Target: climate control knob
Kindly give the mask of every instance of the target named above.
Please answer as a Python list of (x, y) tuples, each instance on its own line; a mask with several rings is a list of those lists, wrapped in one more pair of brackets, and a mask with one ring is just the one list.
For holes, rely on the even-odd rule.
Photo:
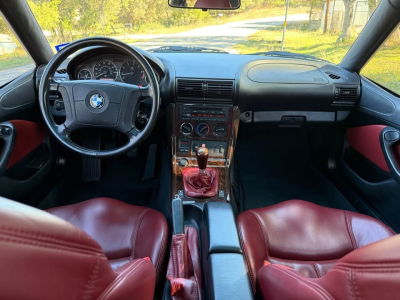
[(187, 135), (191, 134), (193, 132), (193, 128), (192, 124), (188, 123), (184, 123), (182, 124), (180, 129), (182, 134)]
[(213, 130), (213, 132), (214, 136), (221, 137), (225, 136), (227, 132), (227, 130), (225, 124), (216, 124)]
[(201, 123), (197, 125), (196, 131), (199, 136), (207, 136), (209, 134), (210, 130), (210, 128), (208, 124), (206, 123)]

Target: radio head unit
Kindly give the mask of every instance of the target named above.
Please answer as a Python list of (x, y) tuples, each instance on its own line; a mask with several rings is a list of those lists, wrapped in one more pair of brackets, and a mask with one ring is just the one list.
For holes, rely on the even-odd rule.
[(186, 105), (180, 105), (180, 112), (179, 119), (182, 120), (205, 121), (211, 121), (226, 122), (228, 121), (229, 109), (228, 107), (206, 107)]

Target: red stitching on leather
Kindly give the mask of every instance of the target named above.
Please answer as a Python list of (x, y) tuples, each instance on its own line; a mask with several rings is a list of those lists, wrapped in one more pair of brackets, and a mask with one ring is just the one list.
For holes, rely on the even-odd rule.
[(135, 248), (136, 240), (140, 227), (140, 225), (144, 217), (150, 210), (151, 209), (145, 209), (141, 214), (138, 219), (136, 223), (138, 224), (135, 226), (135, 230), (132, 237), (132, 250), (131, 255), (133, 258), (133, 259), (135, 258), (134, 251), (135, 253)]
[(286, 270), (282, 269), (275, 265), (270, 265), (266, 267), (273, 268), (290, 277), (296, 280), (301, 284), (307, 287), (318, 294), (319, 295), (323, 296), (325, 299), (334, 300), (334, 298), (322, 288), (318, 286), (314, 286), (311, 282), (303, 280), (305, 279), (292, 272), (293, 270)]
[(398, 267), (400, 267), (400, 262), (398, 261), (394, 261), (396, 262), (372, 262), (352, 263), (346, 263), (342, 262), (338, 263), (335, 267), (354, 268), (363, 268), (380, 267), (384, 267), (391, 266), (395, 268)]
[(256, 289), (255, 279), (253, 273), (251, 269), (250, 263), (248, 257), (246, 248), (244, 244), (241, 230), (239, 228), (239, 237), (241, 245), (242, 250), (243, 250), (246, 261), (248, 268), (249, 277), (251, 282), (253, 293), (254, 295), (256, 291)]
[(269, 241), (268, 234), (263, 223), (261, 219), (257, 214), (252, 211), (249, 211), (256, 219), (257, 222), (260, 227), (263, 234), (265, 245), (267, 256), (267, 260), (269, 256), (270, 241), (269, 243)]
[(356, 250), (357, 248), (356, 240), (355, 239), (351, 224), (348, 211), (345, 211), (345, 215), (346, 225), (347, 231), (349, 235), (353, 249)]
[(352, 270), (357, 273), (400, 273), (400, 267), (393, 267), (393, 268), (375, 269), (365, 269), (367, 270), (358, 269), (356, 270), (348, 268), (335, 268), (335, 270), (346, 272)]
[(315, 270), (318, 277), (321, 278), (322, 276), (320, 273), (316, 262), (314, 262), (313, 265)]
[(95, 253), (91, 252), (88, 250), (79, 249), (73, 250), (76, 248), (70, 248), (70, 246), (66, 245), (61, 245), (59, 246), (64, 246), (66, 248), (57, 247), (57, 245), (51, 246), (53, 245), (44, 244), (45, 242), (40, 241), (24, 240), (19, 240), (24, 238), (19, 237), (15, 237), (13, 238), (0, 236), (0, 240), (8, 241), (9, 242), (19, 244), (32, 245), (37, 246), (42, 248), (59, 250), (60, 251), (65, 251), (79, 254), (92, 255), (100, 254), (104, 256), (104, 260), (106, 258), (103, 253), (99, 253), (95, 252)]
[(99, 272), (101, 261), (101, 257), (98, 255), (93, 269), (90, 276), (89, 277), (88, 283), (87, 283), (85, 291), (84, 291), (82, 299), (85, 300), (89, 300), (92, 296), (93, 288), (97, 279)]
[[(51, 236), (41, 234), (36, 232), (16, 229), (7, 227), (0, 227), (0, 234), (11, 235), (17, 238), (23, 238), (34, 239), (38, 241), (47, 242), (45, 241), (52, 242), (65, 246), (72, 246), (76, 248), (93, 251), (99, 253), (103, 253), (101, 249), (90, 246), (84, 245), (81, 243), (77, 243), (59, 239)], [(85, 239), (92, 242), (92, 240), (89, 236), (81, 234)]]
[(350, 277), (353, 288), (355, 299), (358, 299), (359, 297), (359, 293), (356, 286), (354, 277), (354, 273), (353, 270), (350, 270)]
[(162, 245), (160, 249), (160, 251), (158, 255), (155, 267), (156, 267), (156, 273), (157, 283), (159, 280), (159, 276), (163, 275), (161, 273), (162, 264), (163, 264), (166, 253), (167, 237), (164, 233)]

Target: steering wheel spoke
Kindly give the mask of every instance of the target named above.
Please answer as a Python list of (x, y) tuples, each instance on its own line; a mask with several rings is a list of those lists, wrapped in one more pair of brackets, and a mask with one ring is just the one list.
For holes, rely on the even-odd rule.
[[(82, 155), (93, 156), (101, 158), (117, 156), (127, 152), (137, 146), (151, 131), (156, 123), (160, 102), (158, 82), (149, 63), (137, 50), (122, 42), (108, 38), (95, 37), (79, 40), (69, 45), (56, 54), (45, 69), (40, 83), (39, 92), (40, 108), (45, 121), (51, 132), (64, 146)], [(136, 59), (143, 67), (150, 82), (146, 88), (119, 82), (108, 82), (93, 80), (64, 81), (59, 83), (53, 82), (53, 77), (58, 67), (68, 56), (77, 51), (90, 46), (107, 46), (115, 48)], [(83, 148), (73, 143), (70, 137), (71, 132), (83, 128), (113, 129), (128, 135), (128, 143), (119, 149), (97, 151)], [(47, 94), (54, 90), (60, 92), (65, 106), (66, 120), (63, 125), (56, 125), (51, 115), (50, 105), (47, 100)], [(135, 124), (140, 102), (144, 98), (151, 99), (152, 107), (146, 127), (141, 131), (135, 128)]]

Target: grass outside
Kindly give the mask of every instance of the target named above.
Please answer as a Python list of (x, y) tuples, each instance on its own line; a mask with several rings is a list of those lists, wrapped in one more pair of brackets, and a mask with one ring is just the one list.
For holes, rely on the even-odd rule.
[(374, 81), (382, 85), (388, 89), (394, 92), (398, 95), (400, 95), (400, 39), (396, 40), (389, 40), (376, 54), (368, 63), (365, 68), (361, 72), (361, 74)]
[[(289, 23), (285, 34), (284, 51), (294, 52), (304, 54), (312, 55), (338, 64), (350, 48), (356, 37), (354, 37), (344, 43), (335, 44), (339, 34), (329, 34), (323, 35), (320, 30), (315, 31), (311, 31), (301, 28), (306, 28), (307, 23), (293, 25)], [(282, 31), (282, 27), (271, 27), (271, 29), (262, 30), (254, 34), (249, 36), (245, 42), (235, 45), (234, 48), (238, 50), (240, 54), (245, 54), (258, 52), (277, 51), (281, 51)]]
[(19, 45), (18, 46), (18, 47), (14, 53), (10, 53), (4, 54), (0, 56), (0, 71), (22, 66), (28, 65), (33, 63), (31, 59), (26, 53), (24, 49)]
[[(304, 29), (307, 24), (292, 26), (289, 23), (286, 33), (284, 45), (284, 51), (288, 51), (298, 53), (312, 55), (329, 61), (338, 64), (348, 51), (356, 38), (356, 33), (352, 38), (345, 42), (336, 44), (338, 34), (327, 34), (323, 35), (321, 30), (314, 31), (302, 30), (302, 26)], [(361, 74), (382, 85), (400, 95), (400, 38), (393, 38), (388, 40), (385, 44), (370, 61), (362, 71)], [(275, 28), (263, 30), (249, 36), (245, 42), (235, 45), (234, 48), (238, 50), (240, 54), (273, 51), (280, 51), (281, 47), (282, 33), (281, 29)]]

